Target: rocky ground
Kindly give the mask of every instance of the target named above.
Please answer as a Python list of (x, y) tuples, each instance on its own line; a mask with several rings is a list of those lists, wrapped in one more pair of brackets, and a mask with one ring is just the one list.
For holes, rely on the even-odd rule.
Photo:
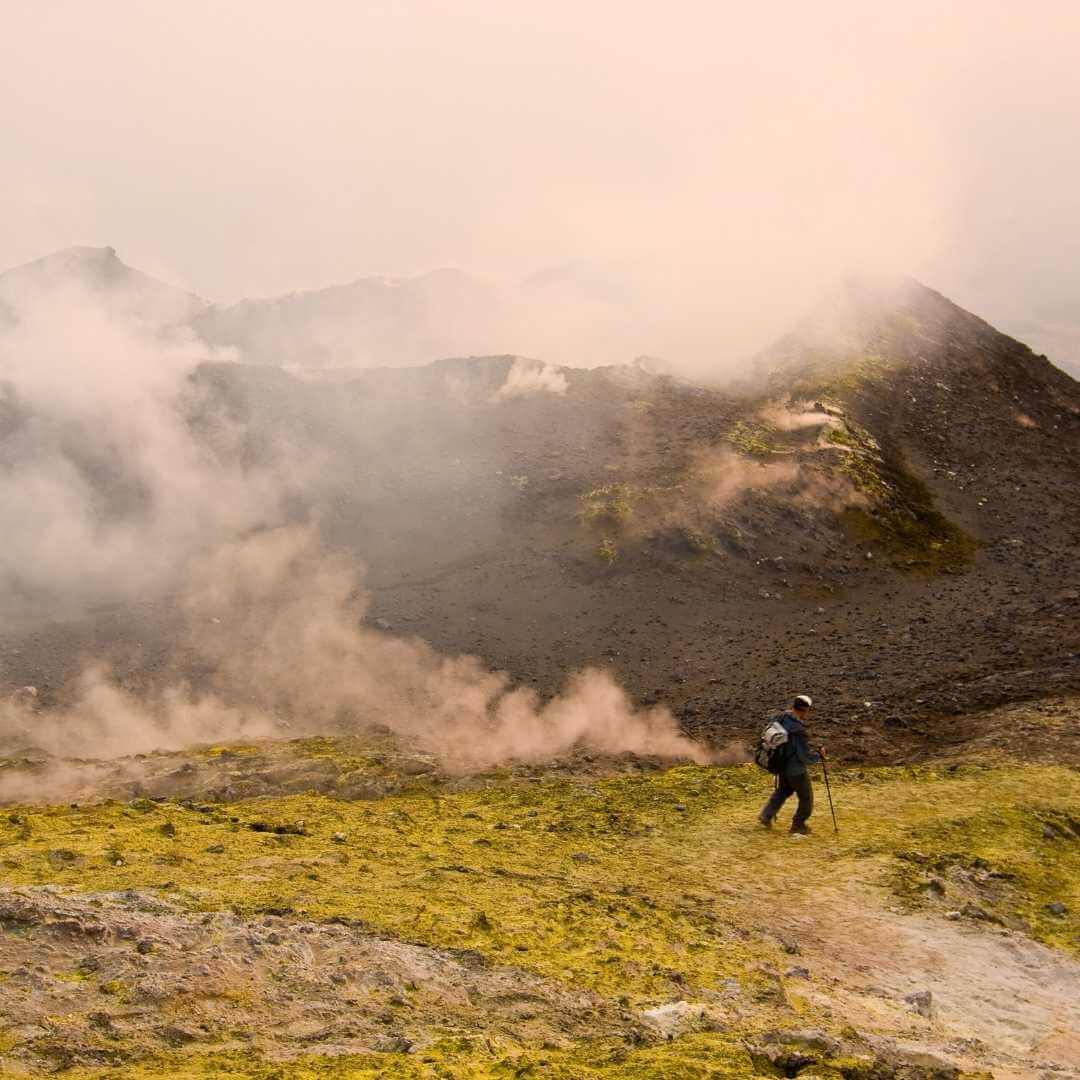
[(821, 788), (814, 836), (798, 839), (754, 824), (769, 780), (752, 766), (661, 768), (656, 761), (594, 759), (452, 777), (383, 735), (369, 746), (328, 740), (207, 748), (180, 760), (141, 759), (146, 791), (164, 783), (171, 795), (7, 807), (0, 830), (2, 1075), (140, 1076), (663, 1077), (1063, 1077), (1080, 1074), (1080, 791), (1075, 770), (997, 755), (996, 764), (960, 760), (903, 768), (836, 768), (831, 778), (841, 832), (834, 836)]
[[(316, 515), (326, 543), (363, 561), (369, 624), (394, 636), (419, 637), (447, 654), (471, 653), (545, 695), (557, 692), (569, 672), (589, 664), (611, 669), (637, 700), (670, 704), (686, 729), (715, 744), (746, 736), (797, 688), (814, 694), (830, 743), (850, 761), (890, 760), (950, 740), (956, 717), (977, 717), (987, 708), (1080, 690), (1080, 583), (1075, 522), (1080, 514), (1080, 388), (1067, 375), (936, 294), (912, 283), (871, 301), (856, 289), (840, 308), (807, 323), (761, 358), (761, 375), (740, 386), (703, 387), (633, 367), (561, 371), (566, 390), (500, 398), (515, 360), (509, 357), (440, 362), (424, 368), (362, 371), (332, 385), (300, 379), (275, 368), (228, 365), (200, 370), (193, 426), (211, 432), (218, 420), (245, 432), (242, 452), (257, 460), (276, 439), (320, 456), (301, 515)], [(13, 618), (0, 636), (0, 666), (6, 686), (35, 685), (45, 705), (62, 702), (68, 681), (86, 660), (105, 656), (127, 684), (204, 677), (213, 660), (179, 650), (181, 613), (167, 596), (20, 629)]]
[[(815, 695), (814, 740), (830, 745), (840, 833), (833, 835), (820, 785), (815, 835), (799, 840), (754, 824), (769, 779), (749, 765), (706, 766), (574, 749), (556, 760), (469, 770), (373, 721), (364, 694), (337, 701), (332, 664), (306, 700), (262, 712), (264, 738), (194, 746), (174, 721), (164, 750), (89, 760), (66, 757), (61, 716), (89, 725), (122, 707), (139, 733), (170, 700), (194, 724), (227, 715), (260, 687), (229, 685), (218, 642), (262, 619), (225, 607), (195, 626), (186, 596), (167, 592), (75, 612), (61, 598), (19, 593), (0, 633), (0, 1075), (95, 1077), (609, 1077), (1054, 1078), (1080, 1075), (1080, 763), (1079, 388), (1067, 375), (931, 291), (909, 282), (877, 293), (860, 286), (778, 343), (744, 385), (700, 386), (636, 366), (587, 370), (529, 367), (534, 393), (507, 394), (518, 360), (502, 356), (304, 379), (274, 367), (204, 366), (192, 377), (186, 418), (209, 452), (260, 462), (282, 443), (318, 464), (290, 509), (296, 521), (317, 521), (325, 546), (364, 568), (364, 633), (341, 656), (418, 663), (499, 670), (545, 699), (586, 664), (614, 672), (636, 702), (666, 704), (700, 745), (737, 762), (765, 717), (798, 690)], [(133, 504), (101, 460), (86, 468), (103, 506)], [(34, 421), (17, 399), (3, 399), (0, 440)], [(107, 673), (96, 684), (72, 679), (90, 663)], [(254, 633), (239, 653), (258, 657), (268, 642)], [(185, 693), (218, 692), (209, 712)], [(81, 693), (100, 708), (63, 713)]]

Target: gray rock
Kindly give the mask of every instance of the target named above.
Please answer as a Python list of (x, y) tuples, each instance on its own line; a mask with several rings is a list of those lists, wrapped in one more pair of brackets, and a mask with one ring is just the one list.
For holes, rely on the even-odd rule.
[(382, 1053), (409, 1053), (413, 1048), (413, 1043), (408, 1039), (403, 1036), (398, 1035), (383, 1036), (375, 1041), (373, 1049)]
[(800, 1030), (786, 1030), (774, 1032), (767, 1036), (767, 1041), (799, 1046), (807, 1049), (816, 1050), (829, 1055), (835, 1055), (841, 1052), (841, 1045), (839, 1041), (826, 1033), (817, 1029), (802, 1029)]
[(746, 1044), (752, 1059), (761, 1072), (769, 1073), (769, 1066), (782, 1071), (781, 1075), (795, 1076), (808, 1066), (815, 1064), (823, 1057), (834, 1057), (841, 1052), (841, 1043), (820, 1030), (807, 1029), (803, 1030), (782, 1030), (765, 1033), (760, 1043)]
[(643, 1020), (663, 1037), (670, 1040), (690, 1028), (703, 1019), (705, 1012), (704, 1005), (681, 1000), (644, 1011), (641, 1015)]
[(919, 1080), (959, 1080), (961, 1072), (951, 1061), (924, 1048), (911, 1046), (900, 1046), (892, 1040), (873, 1036), (866, 1036), (866, 1040), (875, 1054), (877, 1071), (871, 1075), (919, 1078)]
[(180, 1025), (169, 1025), (158, 1029), (158, 1035), (168, 1046), (178, 1047), (196, 1040), (198, 1036), (193, 1029)]
[(1002, 921), (999, 917), (977, 905), (970, 903), (966, 903), (961, 910), (961, 914), (969, 918), (976, 920), (995, 924), (1002, 925)]
[(921, 990), (905, 996), (904, 1001), (917, 1013), (925, 1018), (930, 1018), (933, 1012), (933, 999), (931, 990)]

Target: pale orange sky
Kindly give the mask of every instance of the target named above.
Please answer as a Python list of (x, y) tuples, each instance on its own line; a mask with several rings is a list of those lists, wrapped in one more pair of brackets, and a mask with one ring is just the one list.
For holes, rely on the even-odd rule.
[(1080, 5), (1070, 2), (836, 3), (508, 3), (504, 0), (169, 3), (140, 0), (0, 0), (5, 32), (0, 45), (0, 269), (71, 244), (114, 245), (128, 262), (218, 301), (321, 286), (369, 273), (409, 274), (448, 264), (499, 277), (582, 259), (633, 275), (656, 305), (695, 339), (764, 315), (777, 297), (797, 297), (834, 270), (855, 266), (909, 271), (993, 320), (1080, 318)]

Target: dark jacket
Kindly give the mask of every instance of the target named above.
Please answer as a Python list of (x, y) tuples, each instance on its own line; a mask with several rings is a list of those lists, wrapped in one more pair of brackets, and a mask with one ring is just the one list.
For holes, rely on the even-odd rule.
[(788, 732), (788, 740), (784, 747), (785, 753), (782, 770), (786, 774), (791, 776), (805, 774), (809, 764), (820, 763), (821, 756), (810, 748), (806, 734), (806, 728), (793, 712), (786, 712), (775, 718)]

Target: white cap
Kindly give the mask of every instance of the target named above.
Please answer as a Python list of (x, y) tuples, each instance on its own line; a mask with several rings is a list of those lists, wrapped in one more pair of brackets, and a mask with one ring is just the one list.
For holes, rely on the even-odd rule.
[(799, 708), (811, 708), (813, 704), (811, 697), (805, 694), (798, 694), (794, 700), (794, 707)]

